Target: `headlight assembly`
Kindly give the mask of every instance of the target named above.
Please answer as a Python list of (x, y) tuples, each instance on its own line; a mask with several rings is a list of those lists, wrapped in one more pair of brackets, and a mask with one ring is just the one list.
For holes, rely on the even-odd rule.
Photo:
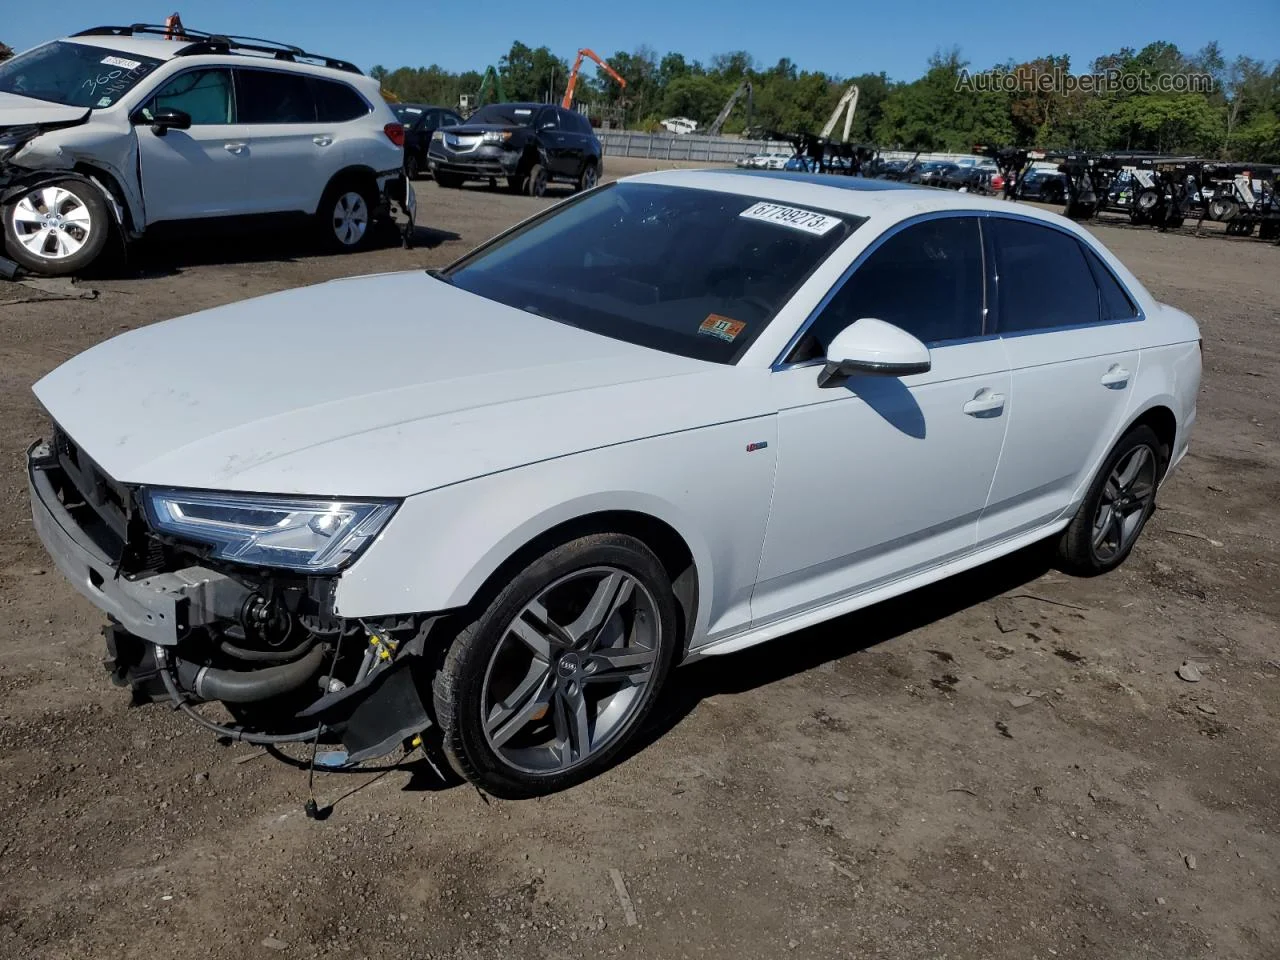
[(512, 136), (511, 131), (485, 131), (482, 136), (483, 143), (504, 143), (510, 140)]
[(0, 162), (4, 162), (19, 150), (35, 135), (35, 131), (28, 129), (14, 130), (7, 132), (0, 132)]
[(140, 493), (148, 521), (155, 532), (210, 547), (214, 558), (250, 565), (274, 567), (315, 574), (332, 573), (349, 563), (378, 535), (396, 509), (397, 503), (383, 500), (337, 500), (147, 488)]

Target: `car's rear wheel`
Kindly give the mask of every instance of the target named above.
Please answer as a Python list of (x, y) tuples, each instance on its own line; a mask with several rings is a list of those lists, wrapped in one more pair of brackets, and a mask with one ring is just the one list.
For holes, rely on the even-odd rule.
[(1105, 573), (1119, 566), (1129, 554), (1154, 509), (1157, 488), (1167, 466), (1169, 453), (1152, 428), (1139, 424), (1126, 433), (1108, 455), (1072, 521), (1062, 535), (1058, 545), (1058, 554), (1062, 565), (1071, 572), (1087, 576)]
[(370, 185), (349, 180), (335, 184), (329, 188), (321, 202), (318, 213), (320, 234), (330, 248), (342, 252), (355, 252), (366, 248), (373, 238), (373, 212), (377, 201), (375, 194)]
[(42, 185), (16, 197), (0, 210), (6, 247), (11, 257), (30, 272), (50, 276), (70, 275), (88, 267), (101, 253), (107, 241), (110, 223), (106, 202), (97, 188), (85, 181), (68, 179)]
[(589, 190), (595, 187), (598, 181), (598, 171), (596, 163), (589, 159), (584, 165), (583, 169), (578, 179), (577, 186), (578, 191), (584, 191)]
[(602, 771), (628, 743), (652, 707), (678, 642), (676, 609), (671, 587), (660, 560), (638, 539), (620, 534), (597, 534), (579, 538), (551, 550), (525, 568), (456, 634), (433, 684), (435, 710), (446, 755), (458, 773), (498, 797), (519, 798), (554, 792), (587, 779)]
[(408, 180), (417, 180), (421, 175), (421, 165), (417, 156), (412, 153), (408, 153), (405, 158), (405, 173)]
[(534, 164), (530, 169), (525, 180), (525, 190), (529, 196), (536, 197), (544, 196), (548, 182), (548, 175), (546, 170), (541, 164)]

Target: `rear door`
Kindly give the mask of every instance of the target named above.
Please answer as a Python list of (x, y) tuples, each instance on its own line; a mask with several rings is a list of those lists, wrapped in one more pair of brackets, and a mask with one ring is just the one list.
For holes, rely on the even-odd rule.
[[(146, 223), (234, 215), (246, 212), (247, 200), (244, 187), (250, 175), (246, 130), (235, 121), (231, 71), (223, 68), (187, 70), (165, 81), (135, 116), (139, 120), (134, 129), (137, 137)], [(170, 129), (158, 135), (144, 122), (158, 109), (178, 109), (190, 115), (193, 125), (187, 130)]]
[(248, 132), (251, 178), (244, 185), (251, 207), (249, 213), (314, 212), (330, 176), (342, 167), (336, 124), (319, 122), (310, 80), (305, 74), (278, 70), (238, 67), (234, 70), (238, 118)]
[(576, 172), (571, 160), (567, 133), (561, 119), (559, 110), (555, 107), (546, 107), (539, 115), (536, 121), (539, 139), (543, 146), (547, 157), (549, 172), (554, 176), (568, 176)]
[(1142, 326), (1139, 310), (1109, 269), (1070, 232), (1041, 222), (998, 216), (986, 220), (994, 271), (996, 326), (1008, 354), (1012, 376), (1008, 432), (988, 506), (979, 524), (979, 542), (1002, 539), (1051, 522), (1074, 504), (1120, 429), (1128, 411), (1139, 362)]

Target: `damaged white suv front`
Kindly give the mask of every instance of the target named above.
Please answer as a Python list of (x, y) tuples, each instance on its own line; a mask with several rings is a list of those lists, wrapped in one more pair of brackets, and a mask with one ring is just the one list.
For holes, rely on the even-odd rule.
[(95, 262), (113, 235), (129, 242), (162, 225), (270, 215), (296, 215), (314, 223), (321, 238), (337, 251), (356, 250), (369, 244), (375, 219), (397, 203), (412, 221), (413, 195), (402, 174), (404, 130), (381, 95), (380, 85), (347, 62), (266, 41), (138, 24), (126, 27), (98, 27), (27, 50), (0, 65), (0, 217), (3, 221), (3, 253), (29, 272), (47, 275), (75, 274)]

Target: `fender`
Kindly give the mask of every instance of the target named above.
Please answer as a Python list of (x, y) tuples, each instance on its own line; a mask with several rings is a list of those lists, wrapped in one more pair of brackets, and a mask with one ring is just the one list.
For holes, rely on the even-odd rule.
[(0, 206), (6, 204), (15, 198), (32, 190), (57, 181), (73, 180), (92, 186), (103, 198), (118, 230), (123, 234), (127, 231), (124, 213), (118, 200), (102, 182), (82, 172), (71, 170), (40, 170), (27, 173), (11, 180), (0, 192)]

